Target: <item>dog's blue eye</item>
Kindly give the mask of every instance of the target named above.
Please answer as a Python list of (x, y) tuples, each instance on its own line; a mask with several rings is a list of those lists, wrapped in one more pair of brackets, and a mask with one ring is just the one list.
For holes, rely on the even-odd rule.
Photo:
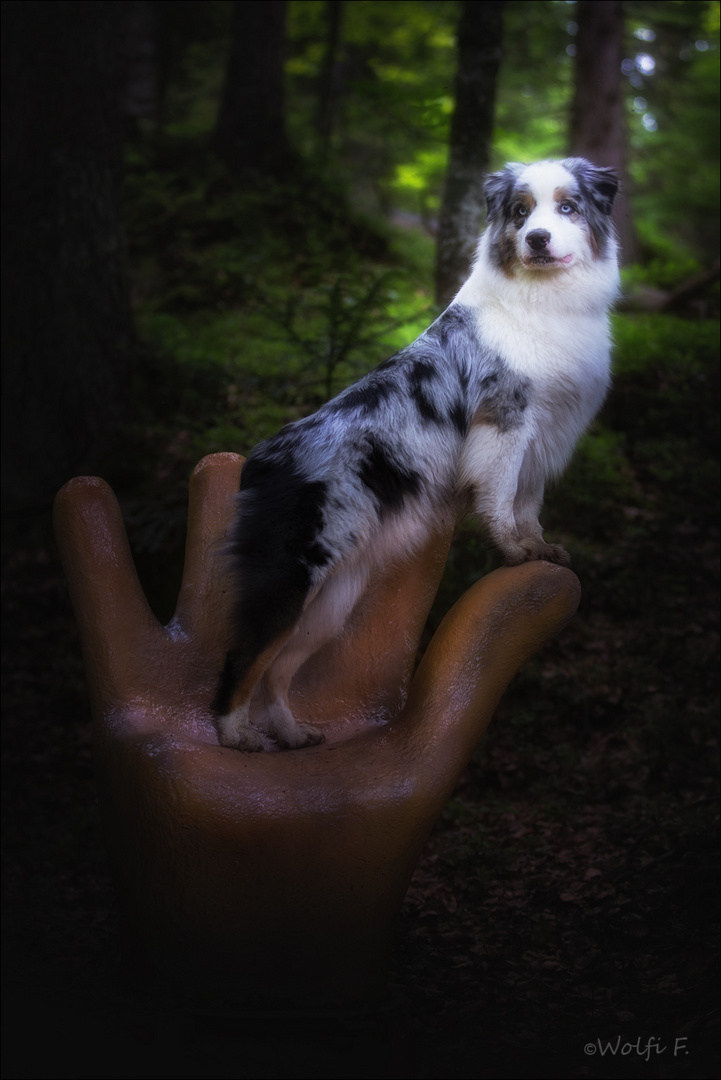
[(520, 217), (525, 217), (528, 213), (528, 208), (523, 204), (518, 204), (515, 209), (516, 215)]
[(561, 203), (559, 208), (561, 212), (566, 215), (573, 213), (576, 209), (573, 203), (567, 202)]

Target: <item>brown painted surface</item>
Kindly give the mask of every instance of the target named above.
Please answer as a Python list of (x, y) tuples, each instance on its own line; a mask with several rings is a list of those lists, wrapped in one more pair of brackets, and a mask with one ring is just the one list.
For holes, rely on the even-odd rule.
[(139, 586), (117, 502), (110, 488), (98, 478), (76, 478), (56, 497), (56, 531), (81, 633), (95, 721), (99, 788), (107, 838), (124, 907), (133, 964), (143, 978), (158, 979), (197, 1004), (231, 1007), (240, 1001), (305, 1008), (346, 1007), (382, 992), (394, 922), (425, 839), (489, 722), (498, 701), (517, 668), (573, 615), (580, 597), (578, 579), (566, 569), (542, 561), (501, 569), (481, 579), (461, 598), (441, 624), (411, 684), (410, 678), (419, 639), (447, 554), (451, 527), (426, 550), (375, 581), (341, 637), (306, 664), (293, 691), (298, 717), (324, 727), (326, 743), (303, 750), (250, 754), (219, 747), (209, 707), (227, 643), (229, 587), (216, 547), (228, 524), (242, 458), (218, 453), (199, 462), (191, 481), (186, 566), (175, 615), (166, 628), (157, 623)]

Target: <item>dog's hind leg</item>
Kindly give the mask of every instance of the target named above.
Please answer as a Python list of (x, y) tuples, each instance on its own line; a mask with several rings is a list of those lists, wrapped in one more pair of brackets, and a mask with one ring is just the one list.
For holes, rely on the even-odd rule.
[(352, 560), (328, 577), (316, 596), (308, 603), (292, 634), (267, 668), (260, 683), (254, 703), (258, 708), (258, 715), (253, 717), (254, 725), (276, 740), (280, 747), (295, 748), (317, 744), (323, 740), (322, 732), (309, 724), (298, 722), (293, 715), (288, 697), (292, 680), (298, 670), (324, 645), (340, 634), (346, 621), (364, 590), (368, 580), (368, 568), (359, 560)]
[(292, 625), (282, 637), (278, 638), (260, 653), (255, 653), (251, 648), (230, 650), (227, 654), (217, 691), (212, 704), (213, 710), (216, 714), (216, 725), (221, 745), (244, 751), (263, 751), (264, 745), (261, 736), (250, 724), (250, 703), (254, 693), (266, 670), (280, 652), (293, 631)]
[(312, 725), (300, 722), (293, 715), (288, 698), (291, 682), (296, 672), (317, 647), (308, 648), (306, 643), (299, 642), (297, 629), (292, 638), (271, 664), (263, 676), (257, 689), (253, 704), (258, 710), (254, 717), (254, 723), (256, 727), (274, 739), (281, 748), (294, 749), (318, 744), (324, 740), (322, 732)]
[(263, 739), (250, 723), (250, 703), (257, 686), (268, 668), (280, 653), (293, 633), (307, 601), (310, 586), (307, 574), (294, 573), (292, 568), (284, 575), (275, 576), (272, 591), (259, 575), (246, 574), (245, 587), (241, 589), (236, 617), (236, 638), (239, 644), (228, 652), (211, 707), (216, 715), (216, 725), (221, 745), (247, 751), (259, 751), (264, 749)]

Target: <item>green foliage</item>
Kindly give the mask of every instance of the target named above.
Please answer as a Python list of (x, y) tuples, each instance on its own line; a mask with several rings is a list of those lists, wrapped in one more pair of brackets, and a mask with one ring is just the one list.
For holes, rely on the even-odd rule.
[(500, 169), (507, 161), (527, 162), (565, 155), (567, 148), (568, 113), (573, 91), (573, 60), (566, 50), (573, 40), (568, 28), (573, 12), (568, 3), (532, 2), (511, 2), (506, 4), (504, 14), (505, 37), (504, 56), (499, 78), (493, 153), (493, 166)]
[(693, 0), (662, 4), (639, 1), (626, 4), (629, 62), (645, 54), (651, 58), (652, 66), (638, 64), (630, 71), (627, 97), (631, 151), (630, 170), (634, 193), (635, 224), (647, 253), (678, 259), (680, 246), (707, 261), (717, 255), (719, 243), (718, 195), (719, 181), (719, 3)]
[(408, 325), (407, 314), (394, 322), (387, 319), (390, 302), (400, 300), (400, 292), (390, 287), (395, 276), (392, 272), (370, 273), (361, 270), (352, 276), (339, 274), (305, 295), (283, 293), (258, 299), (269, 320), (296, 349), (300, 395), (306, 386), (305, 400), (312, 400), (320, 381), (320, 401), (327, 400), (341, 388), (378, 363), (378, 357), (388, 350), (390, 332)]
[(614, 323), (617, 347), (615, 388), (605, 413), (611, 423), (637, 440), (682, 438), (706, 453), (711, 453), (718, 435), (718, 324), (712, 320), (695, 322), (670, 316), (640, 316), (632, 318), (617, 318)]
[(233, 0), (203, 0), (203, 3), (177, 3), (164, 5), (155, 15), (160, 19), (161, 35), (160, 77), (162, 95), (160, 125), (165, 134), (184, 140), (205, 135), (213, 127), (230, 48), (230, 35)]
[[(384, 0), (383, 4), (371, 2), (345, 3), (341, 45), (335, 68), (339, 74), (336, 109), (337, 123), (331, 141), (330, 166), (353, 187), (355, 204), (374, 211), (398, 207), (425, 215), (437, 210), (445, 166), (450, 118), (453, 106), (452, 89), (455, 66), (455, 32), (458, 4), (417, 0)], [(295, 142), (309, 159), (318, 151), (318, 136), (314, 126), (317, 109), (318, 82), (325, 52), (324, 46), (326, 6), (319, 3), (294, 3), (290, 5), (288, 79), (293, 108), (289, 114), (290, 129)]]

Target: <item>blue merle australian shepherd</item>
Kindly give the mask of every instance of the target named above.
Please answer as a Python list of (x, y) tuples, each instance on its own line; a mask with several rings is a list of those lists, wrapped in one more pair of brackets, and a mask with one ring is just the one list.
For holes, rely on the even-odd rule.
[(570, 558), (562, 547), (545, 543), (538, 519), (547, 479), (562, 472), (578, 440), (601, 405), (609, 383), (609, 309), (618, 289), (617, 248), (610, 217), (618, 183), (613, 171), (574, 158), (527, 165), (512, 164), (486, 179), (488, 220), (470, 276), (446, 311), (415, 341), (309, 417), (292, 423), (253, 450), (243, 468), (230, 549), (237, 574), (236, 644), (228, 654), (213, 703), (221, 745), (247, 751), (263, 750), (262, 731), (284, 749), (322, 742), (320, 731), (296, 721), (287, 702), (293, 674), (325, 643), (339, 634), (375, 571), (418, 550), (450, 512), (473, 510), (507, 565), (542, 559), (567, 566)]

